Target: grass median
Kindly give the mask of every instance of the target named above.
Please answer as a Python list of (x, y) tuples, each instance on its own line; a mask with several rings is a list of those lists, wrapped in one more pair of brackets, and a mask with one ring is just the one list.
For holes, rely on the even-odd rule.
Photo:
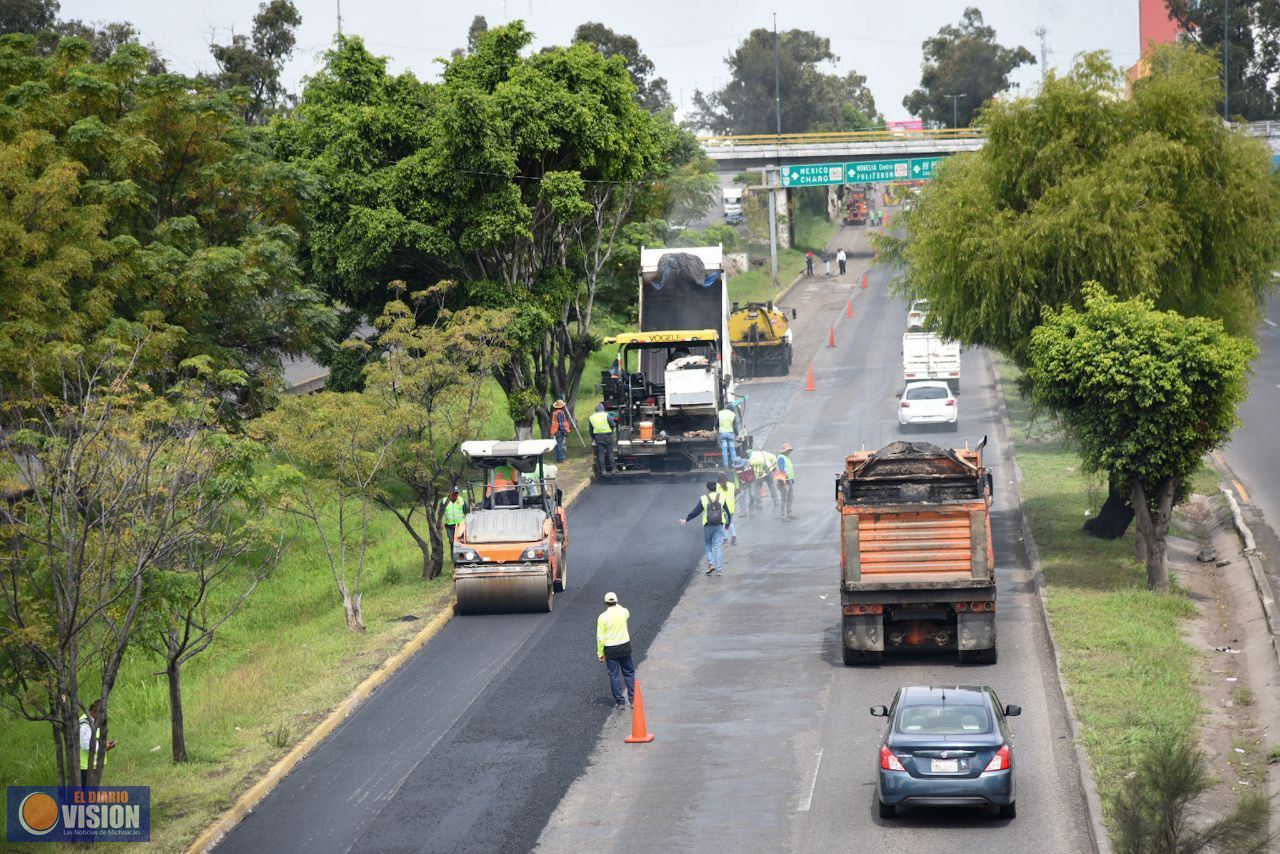
[(1043, 565), (1047, 604), (1067, 685), (1083, 727), (1083, 741), (1107, 812), (1142, 744), (1158, 729), (1194, 736), (1202, 710), (1197, 693), (1194, 652), (1183, 638), (1184, 622), (1196, 614), (1193, 603), (1178, 589), (1167, 595), (1146, 590), (1144, 566), (1136, 560), (1133, 530), (1117, 541), (1098, 540), (1083, 533), (1080, 526), (1105, 500), (1105, 485), (1081, 473), (1079, 456), (1049, 420), (1032, 418), (1030, 407), (1016, 392), (1017, 369), (1002, 361), (999, 366), (1005, 390), (1017, 460), (1023, 474), (1022, 500)]

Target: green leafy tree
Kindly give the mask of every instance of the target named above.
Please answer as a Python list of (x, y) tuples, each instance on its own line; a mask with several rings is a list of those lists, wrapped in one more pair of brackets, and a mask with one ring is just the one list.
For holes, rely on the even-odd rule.
[[(982, 106), (993, 97), (1009, 88), (1009, 74), (1021, 65), (1036, 63), (1033, 55), (1024, 47), (1008, 48), (997, 43), (995, 29), (986, 25), (981, 12), (975, 6), (964, 9), (959, 25), (947, 25), (921, 44), (924, 58), (920, 86), (903, 99), (903, 107), (936, 127), (951, 127), (953, 120), (960, 127), (968, 127)], [(962, 96), (953, 102), (951, 95)]]
[[(304, 190), (300, 171), (270, 158), (241, 120), (236, 99), (179, 76), (149, 74), (150, 53), (136, 44), (125, 44), (106, 62), (94, 62), (87, 42), (65, 38), (51, 55), (43, 56), (32, 36), (0, 38), (0, 85), (7, 103), (0, 140), (0, 327), (0, 381), (26, 385), (44, 358), (45, 349), (92, 342), (116, 321), (143, 322), (165, 329), (165, 352), (175, 356), (167, 365), (199, 354), (214, 357), (216, 367), (243, 370), (249, 381), (236, 391), (246, 408), (260, 407), (277, 385), (282, 354), (311, 350), (324, 340), (331, 319), (318, 294), (304, 282), (296, 260), (298, 201)], [(158, 371), (147, 380), (159, 390), (175, 379)]]
[[(447, 546), (442, 537), (443, 500), (452, 486), (466, 478), (466, 461), (459, 450), (462, 441), (485, 438), (481, 432), (493, 411), (487, 387), (496, 367), (508, 361), (508, 331), (513, 321), (513, 311), (468, 307), (454, 313), (445, 308), (446, 296), (455, 283), (446, 282), (421, 293), (405, 294), (401, 283), (395, 283), (396, 297), (387, 304), (377, 323), (385, 357), (369, 362), (366, 394), (381, 401), (402, 434), (392, 449), (385, 476), (392, 483), (374, 496), (378, 502), (395, 514), (422, 552), (424, 580), (440, 575)], [(406, 510), (399, 499), (404, 489), (408, 490), (414, 499)]]
[(1227, 38), (1226, 65), (1230, 115), (1251, 121), (1276, 118), (1280, 105), (1280, 5), (1272, 0), (1165, 0), (1170, 15), (1182, 28), (1181, 38), (1203, 48), (1214, 56), (1222, 58), (1224, 33)]
[(1257, 350), (1250, 341), (1227, 334), (1220, 321), (1157, 311), (1149, 299), (1116, 300), (1094, 282), (1083, 286), (1083, 310), (1069, 306), (1045, 312), (1044, 323), (1032, 332), (1027, 373), (1034, 401), (1058, 417), (1078, 444), (1085, 469), (1109, 474), (1113, 481), (1124, 484), (1136, 516), (1140, 555), (1145, 558), (1149, 589), (1167, 591), (1166, 536), (1175, 503), (1183, 497), (1185, 480), (1206, 453), (1225, 442), (1237, 422), (1235, 409), (1245, 396), (1247, 367)]
[(489, 29), (486, 18), (482, 15), (476, 15), (469, 26), (467, 34), (467, 53), (474, 53), (477, 48), (480, 39)]
[(243, 104), (242, 117), (247, 124), (261, 124), (286, 105), (290, 98), (280, 78), (285, 63), (293, 53), (296, 43), (295, 31), (302, 23), (301, 15), (291, 0), (273, 0), (260, 4), (249, 36), (233, 35), (229, 45), (212, 44), (210, 50), (221, 72), (215, 78), (217, 86), (228, 89), (243, 88), (248, 94)]
[(286, 397), (276, 409), (252, 423), (252, 431), (285, 458), (292, 470), (281, 473), (282, 509), (310, 523), (317, 534), (343, 607), (348, 630), (363, 631), (362, 589), (369, 538), (370, 513), (376, 503), (380, 480), (385, 473), (392, 447), (400, 435), (399, 425), (377, 396), (363, 393), (323, 392), (315, 395)]
[(34, 34), (53, 29), (57, 21), (57, 16), (61, 6), (58, 0), (6, 0), (0, 7), (0, 34), (11, 33), (21, 33)]
[(632, 36), (616, 32), (602, 23), (588, 22), (578, 26), (574, 31), (572, 44), (585, 43), (593, 46), (605, 57), (620, 56), (635, 86), (635, 97), (644, 108), (652, 112), (667, 110), (673, 106), (665, 78), (655, 76), (655, 64), (642, 52), (636, 39)]
[[(822, 67), (840, 60), (831, 50), (829, 40), (811, 31), (797, 29), (778, 33), (778, 87), (781, 94), (782, 133), (818, 131), (855, 130), (882, 121), (864, 76), (851, 71), (843, 75), (824, 72)], [(763, 134), (776, 132), (774, 57), (774, 32), (757, 28), (726, 59), (732, 78), (721, 90), (708, 93), (694, 92), (694, 124), (720, 134)]]
[(1269, 848), (1271, 837), (1268, 830), (1270, 808), (1266, 798), (1256, 792), (1244, 791), (1233, 809), (1206, 825), (1195, 820), (1196, 800), (1214, 787), (1215, 781), (1203, 754), (1188, 737), (1161, 731), (1144, 746), (1134, 771), (1119, 789), (1113, 811), (1115, 832), (1114, 845), (1118, 854), (1264, 854)]

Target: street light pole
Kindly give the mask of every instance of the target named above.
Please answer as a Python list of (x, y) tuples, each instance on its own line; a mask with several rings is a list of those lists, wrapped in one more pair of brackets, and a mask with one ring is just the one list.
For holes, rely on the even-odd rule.
[(1229, 111), (1229, 59), (1228, 55), (1229, 35), (1229, 0), (1224, 0), (1224, 22), (1223, 45), (1224, 91), (1223, 117), (1224, 121), (1228, 121)]
[(775, 105), (776, 133), (780, 138), (782, 131), (780, 104), (780, 75), (779, 44), (776, 17), (776, 11), (773, 15), (773, 51), (775, 86)]
[(944, 96), (952, 99), (953, 105), (953, 129), (958, 128), (958, 100), (967, 97), (967, 94), (961, 93), (963, 94), (949, 94)]

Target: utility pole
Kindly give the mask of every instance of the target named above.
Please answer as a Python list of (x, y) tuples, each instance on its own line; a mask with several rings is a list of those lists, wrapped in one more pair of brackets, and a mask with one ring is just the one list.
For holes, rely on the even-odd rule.
[(776, 11), (773, 15), (773, 51), (775, 86), (775, 104), (776, 134), (780, 137), (782, 133), (781, 113), (780, 104), (780, 74), (779, 43), (776, 18)]
[(782, 131), (780, 97), (780, 75), (779, 42), (777, 29), (776, 12), (773, 12), (773, 50), (775, 85), (775, 113), (778, 159), (777, 167), (765, 173), (769, 196), (770, 260), (772, 285), (778, 287), (777, 228), (777, 191), (774, 181), (780, 178), (781, 166), (781, 139)]
[(953, 105), (953, 129), (958, 128), (958, 100), (967, 97), (967, 94), (961, 93), (963, 94), (949, 94), (944, 96), (952, 99)]
[(338, 36), (342, 36), (342, 25), (341, 4), (340, 0), (336, 0), (337, 12), (337, 32)]
[(1047, 74), (1047, 58), (1048, 52), (1046, 44), (1046, 38), (1047, 30), (1043, 25), (1039, 25), (1032, 33), (1040, 39), (1040, 59), (1042, 84)]
[(1224, 0), (1224, 22), (1223, 45), (1224, 91), (1223, 117), (1224, 121), (1228, 121), (1229, 111), (1229, 73), (1228, 56), (1229, 34), (1229, 0)]
[(780, 167), (766, 167), (764, 173), (765, 183), (768, 188), (769, 210), (770, 252), (771, 281), (775, 287), (779, 284), (778, 277), (777, 232), (777, 199), (776, 182), (780, 174)]

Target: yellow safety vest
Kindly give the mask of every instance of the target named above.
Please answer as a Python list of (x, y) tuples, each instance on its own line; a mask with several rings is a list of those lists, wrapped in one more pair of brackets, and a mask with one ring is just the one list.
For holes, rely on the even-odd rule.
[(718, 415), (719, 431), (723, 433), (735, 433), (734, 429), (735, 413), (730, 409), (724, 409), (719, 411)]
[(702, 511), (701, 521), (705, 528), (708, 521), (707, 514), (708, 506), (713, 497), (719, 499), (722, 506), (722, 518), (727, 525), (728, 520), (725, 515), (726, 510), (730, 515), (732, 512), (727, 501), (722, 496), (718, 487), (714, 495), (710, 493), (705, 494), (701, 497)]
[(732, 515), (735, 511), (736, 501), (736, 493), (737, 485), (730, 481), (727, 485), (721, 485), (717, 486), (717, 492), (724, 496), (723, 500), (726, 507)]
[(629, 635), (627, 623), (629, 616), (629, 611), (621, 605), (613, 605), (605, 609), (599, 616), (597, 622), (597, 656), (603, 656), (605, 646), (615, 646), (629, 642)]
[(608, 412), (595, 412), (589, 418), (592, 435), (613, 432), (609, 421), (609, 416)]
[[(91, 756), (90, 751), (83, 746), (83, 741), (81, 738), (80, 760), (81, 770), (86, 771), (89, 769)], [(81, 728), (90, 722), (87, 714), (82, 714), (79, 719)], [(105, 769), (107, 752), (104, 750), (101, 768)], [(100, 744), (101, 738), (101, 730), (99, 728), (96, 734)]]
[(458, 501), (452, 501), (449, 496), (441, 500), (444, 508), (443, 518), (446, 525), (456, 525), (462, 523), (465, 517), (465, 503), (460, 496)]
[(775, 467), (777, 460), (776, 456), (768, 452), (756, 450), (750, 456), (750, 464), (758, 477), (763, 477), (771, 469)]
[(786, 480), (794, 480), (795, 476), (794, 465), (788, 456), (780, 454), (776, 459), (779, 474), (784, 475)]

